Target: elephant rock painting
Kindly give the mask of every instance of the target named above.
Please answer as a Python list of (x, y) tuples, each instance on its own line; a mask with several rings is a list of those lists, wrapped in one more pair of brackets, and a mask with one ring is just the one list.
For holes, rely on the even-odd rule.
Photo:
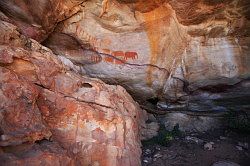
[(136, 52), (128, 51), (127, 52), (121, 51), (112, 51), (108, 49), (103, 49), (99, 52), (105, 54), (106, 54), (104, 60), (104, 61), (108, 63), (119, 64), (119, 65), (122, 64), (126, 63), (127, 60), (134, 60), (138, 59), (138, 54)]
[(114, 57), (115, 57), (115, 64), (122, 64), (126, 61), (123, 60), (125, 60), (124, 56), (124, 52), (122, 51), (114, 51), (114, 53), (113, 51), (111, 55)]
[(126, 60), (130, 58), (134, 60), (134, 59), (138, 59), (138, 54), (135, 52), (125, 52), (125, 60)]

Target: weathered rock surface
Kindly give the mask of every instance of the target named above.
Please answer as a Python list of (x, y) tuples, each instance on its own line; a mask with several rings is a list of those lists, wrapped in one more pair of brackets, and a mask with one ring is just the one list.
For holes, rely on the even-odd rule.
[(172, 112), (174, 113), (168, 113), (162, 120), (167, 130), (171, 130), (175, 127), (174, 126), (178, 125), (180, 130), (182, 131), (193, 132), (202, 132), (210, 130), (217, 129), (222, 127), (222, 123), (223, 121), (221, 117), (214, 117), (202, 115), (198, 116), (190, 115), (183, 113), (176, 113)]
[[(30, 149), (26, 152), (22, 152), (21, 156), (2, 153), (1, 158), (7, 165), (14, 165), (19, 164), (23, 165), (34, 160), (36, 165), (49, 165), (49, 162), (53, 160), (51, 164), (60, 165), (60, 161), (67, 165), (95, 165), (140, 165), (140, 158), (141, 152), (140, 147), (139, 122), (143, 123), (143, 119), (140, 114), (140, 109), (138, 105), (126, 91), (122, 86), (114, 86), (108, 85), (97, 79), (92, 79), (78, 74), (71, 71), (47, 48), (41, 45), (37, 42), (22, 35), (17, 31), (17, 27), (5, 21), (0, 21), (0, 58), (0, 79), (1, 137), (0, 146), (18, 145), (26, 142), (32, 143), (37, 140), (48, 139), (53, 140), (52, 144), (57, 143), (64, 149), (51, 147), (41, 145), (38, 150)], [(68, 156), (64, 155), (67, 151)]]
[(40, 143), (42, 144), (38, 144), (32, 145), (33, 144), (23, 145), (17, 146), (4, 148), (3, 151), (4, 153), (0, 154), (0, 157), (1, 165), (11, 166), (22, 165), (29, 165), (31, 164), (35, 166), (45, 165), (48, 166), (60, 166), (64, 165), (66, 166), (75, 165), (74, 159), (69, 157), (66, 150), (62, 149), (57, 143), (45, 142)]
[(43, 41), (54, 29), (57, 23), (71, 16), (79, 11), (79, 6), (84, 0), (73, 0), (69, 1), (65, 0), (40, 0), (32, 1), (18, 0), (20, 1), (12, 0), (0, 0), (0, 9), (6, 16), (0, 13), (0, 17), (5, 20), (18, 26), (23, 34), (34, 39), (38, 41)]
[[(233, 87), (241, 89), (233, 92), (233, 98), (239, 96), (246, 98), (250, 95), (238, 85), (239, 82), (244, 82), (249, 78), (250, 68), (249, 59), (250, 51), (249, 28), (250, 4), (243, 0), (238, 1), (234, 0), (216, 1), (195, 0), (189, 1), (184, 0), (172, 1), (122, 1), (108, 0), (103, 4), (99, 1), (92, 1), (87, 1), (77, 14), (59, 24), (55, 31), (44, 44), (60, 55), (72, 59), (75, 64), (80, 64), (82, 72), (94, 77), (100, 78), (107, 82), (124, 86), (134, 97), (141, 101), (145, 101), (151, 98), (158, 98), (162, 101), (174, 103), (184, 100), (184, 107), (188, 110), (206, 110), (211, 109), (213, 105), (220, 108), (220, 105), (214, 102), (205, 106), (199, 104), (208, 99), (205, 95), (213, 96), (215, 93), (220, 99), (224, 99), (225, 95), (221, 93), (223, 89), (230, 92)], [(189, 106), (189, 101), (195, 101), (199, 107)], [(62, 38), (65, 45), (70, 46), (70, 49), (61, 48)], [(196, 101), (198, 92), (199, 98), (204, 100)], [(242, 95), (241, 91), (245, 91), (246, 93)], [(71, 40), (75, 40), (75, 42), (67, 42)], [(249, 86), (246, 88), (249, 93)]]
[(3, 146), (13, 145), (20, 144), (24, 142), (34, 142), (41, 139), (46, 138), (48, 139), (51, 135), (50, 131), (45, 125), (42, 118), (36, 102), (39, 94), (39, 91), (35, 85), (22, 79), (18, 79), (18, 76), (12, 71), (6, 68), (0, 67), (1, 82), (0, 95), (1, 103), (0, 101), (1, 110), (0, 114), (1, 118), (1, 136), (0, 145)]
[[(67, 165), (140, 165), (140, 129), (144, 120), (138, 105), (125, 90), (131, 93), (143, 106), (150, 105), (165, 110), (210, 111), (221, 112), (229, 109), (248, 110), (250, 93), (249, 77), (250, 73), (250, 3), (245, 0), (223, 0), (219, 1), (199, 0), (102, 0), (74, 0), (70, 1), (62, 0), (43, 0), (31, 1), (1, 0), (0, 5), (0, 139), (0, 146), (4, 147), (0, 158), (8, 165), (24, 164), (31, 161), (40, 160), (36, 165), (43, 165), (53, 160), (52, 165), (60, 165), (61, 160)], [(210, 128), (210, 124), (217, 126), (213, 118), (204, 118), (196, 119), (184, 114), (173, 113), (168, 116), (169, 120), (164, 125), (171, 128), (179, 119), (182, 126), (199, 130)], [(11, 146), (21, 146), (26, 143), (33, 146), (20, 154), (5, 151)], [(158, 126), (154, 123), (142, 126), (150, 132), (145, 138), (157, 134)], [(122, 86), (110, 86), (99, 80), (86, 77), (86, 75), (101, 79), (106, 82)], [(36, 141), (44, 139), (51, 141), (51, 143), (38, 145)]]
[[(92, 87), (84, 87), (73, 95), (74, 97), (59, 95), (45, 89), (41, 94), (41, 99), (37, 102), (39, 103), (41, 112), (43, 112), (45, 120), (52, 132), (52, 139), (58, 141), (64, 148), (69, 149), (73, 156), (76, 156), (76, 160), (79, 165), (84, 165), (88, 164), (93, 165), (139, 165), (140, 161), (140, 144), (139, 131), (137, 123), (139, 120), (139, 109), (132, 103), (130, 103), (131, 97), (127, 95), (124, 95), (124, 89), (120, 87), (105, 89), (108, 88), (94, 83)], [(99, 93), (94, 89), (98, 87)], [(93, 91), (95, 91), (96, 95), (93, 95)]]
[(211, 165), (214, 166), (241, 166), (238, 164), (233, 162), (227, 161), (219, 161)]
[(159, 128), (160, 128), (158, 123), (156, 122), (152, 122), (145, 124), (145, 125), (142, 129), (141, 133), (142, 135), (142, 140), (148, 140), (154, 137), (155, 136), (157, 136)]

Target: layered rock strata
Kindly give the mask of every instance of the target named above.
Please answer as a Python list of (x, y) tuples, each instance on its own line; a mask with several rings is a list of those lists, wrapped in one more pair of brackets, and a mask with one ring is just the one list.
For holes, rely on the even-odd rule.
[[(17, 27), (5, 21), (0, 21), (0, 28), (0, 97), (1, 137), (0, 141), (1, 149), (0, 159), (4, 165), (14, 165), (19, 164), (24, 165), (32, 161), (38, 165), (126, 165), (140, 165), (140, 156), (141, 152), (139, 131), (142, 118), (140, 109), (137, 103), (133, 101), (132, 97), (120, 86), (114, 86), (108, 85), (99, 80), (80, 75), (71, 71), (47, 48), (41, 45), (36, 41), (28, 38), (24, 36), (17, 31)], [(40, 140), (47, 140), (48, 143), (42, 143), (38, 146)], [(15, 148), (20, 148), (25, 150), (15, 152)], [(27, 148), (26, 144), (33, 147)]]
[[(249, 44), (249, 3), (243, 0), (238, 1), (234, 0), (214, 1), (197, 0), (187, 1), (183, 0), (173, 1), (121, 1), (109, 0), (104, 4), (97, 0), (87, 1), (77, 14), (59, 24), (55, 31), (44, 43), (59, 55), (72, 59), (74, 63), (79, 65), (82, 73), (87, 74), (91, 76), (100, 78), (106, 82), (123, 85), (137, 100), (143, 102), (153, 98), (158, 98), (169, 110), (173, 107), (177, 108), (177, 104), (182, 104), (184, 109), (195, 111), (202, 110), (212, 109), (212, 107), (220, 107), (224, 110), (229, 108), (217, 104), (214, 100), (214, 95), (220, 100), (224, 100), (226, 95), (231, 95), (230, 91), (235, 88), (242, 89), (234, 93), (233, 98), (241, 97), (246, 98), (250, 93), (243, 94), (239, 91), (249, 91), (249, 87), (243, 87), (238, 83), (248, 84), (249, 74)], [(199, 105), (197, 110), (194, 105), (205, 101), (210, 100), (212, 104)], [(66, 50), (62, 45), (71, 47)], [(198, 95), (202, 101), (196, 101)], [(71, 40), (75, 42), (66, 42)], [(240, 103), (237, 107), (241, 107)]]

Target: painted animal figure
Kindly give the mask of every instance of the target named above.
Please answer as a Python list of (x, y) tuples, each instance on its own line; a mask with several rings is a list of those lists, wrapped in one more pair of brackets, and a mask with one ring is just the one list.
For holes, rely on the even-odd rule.
[(102, 48), (101, 53), (110, 55), (111, 51), (112, 50), (107, 49), (103, 49)]
[[(114, 62), (114, 58), (109, 56), (105, 56), (104, 61), (106, 62), (113, 63)], [(101, 53), (110, 55), (111, 54), (111, 50), (107, 49), (103, 49), (102, 48)]]
[(113, 51), (111, 55), (117, 58), (119, 59), (115, 59), (115, 64), (122, 64), (126, 62), (124, 58), (124, 52), (122, 51), (114, 51), (114, 53)]
[(102, 61), (102, 60), (101, 56), (91, 56), (90, 60), (91, 58), (91, 62), (96, 63), (98, 63)]
[(106, 62), (113, 63), (114, 62), (114, 58), (112, 57), (108, 57), (108, 56), (104, 58), (105, 63)]
[(120, 57), (124, 58), (124, 52), (122, 51), (113, 51), (112, 54), (112, 56), (116, 57)]
[(124, 64), (125, 62), (126, 61), (122, 60), (115, 59), (115, 64)]
[(125, 59), (126, 60), (130, 58), (133, 59), (138, 59), (138, 54), (135, 52), (125, 52), (125, 57), (124, 55)]

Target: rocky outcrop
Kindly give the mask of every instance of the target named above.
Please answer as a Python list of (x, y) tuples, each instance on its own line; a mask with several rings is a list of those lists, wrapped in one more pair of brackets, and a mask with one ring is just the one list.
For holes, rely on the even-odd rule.
[[(60, 165), (62, 161), (66, 165), (140, 165), (140, 132), (143, 127), (143, 139), (147, 139), (156, 135), (159, 127), (155, 122), (144, 124), (145, 117), (138, 105), (126, 91), (126, 90), (140, 103), (142, 107), (153, 112), (157, 108), (163, 113), (179, 110), (183, 113), (173, 113), (161, 119), (170, 119), (165, 124), (166, 128), (174, 126), (179, 118), (181, 126), (193, 127), (201, 131), (215, 121), (211, 117), (196, 120), (196, 115), (191, 117), (184, 111), (202, 111), (211, 112), (226, 111), (230, 109), (245, 110), (250, 108), (248, 100), (250, 93), (249, 75), (250, 71), (250, 37), (250, 4), (244, 0), (223, 0), (219, 1), (199, 0), (87, 0), (42, 0), (32, 1), (1, 0), (0, 5), (0, 134), (0, 159), (7, 165), (25, 164), (29, 162), (41, 160), (37, 165), (50, 162), (54, 165)], [(12, 150), (19, 147), (26, 150), (16, 152)]]
[(47, 128), (44, 123), (40, 112), (37, 106), (36, 101), (39, 95), (39, 91), (36, 86), (29, 82), (23, 79), (19, 79), (17, 75), (12, 71), (3, 67), (0, 67), (1, 79), (1, 88), (0, 92), (1, 104), (1, 138), (0, 145), (3, 146), (15, 145), (20, 144), (24, 142), (34, 142), (41, 139), (46, 138), (48, 139), (51, 135), (50, 131)]
[(38, 166), (41, 165), (55, 166), (66, 165), (74, 165), (76, 164), (74, 160), (67, 155), (67, 151), (63, 149), (56, 143), (48, 142), (49, 141), (44, 141), (38, 144), (23, 144), (18, 146), (10, 147), (5, 147), (3, 150), (5, 153), (0, 154), (0, 157), (1, 165), (15, 166), (18, 165), (30, 165), (30, 164)]
[[(212, 107), (220, 107), (225, 110), (224, 106), (218, 105), (212, 99), (214, 94), (217, 95), (217, 99), (222, 100), (234, 88), (243, 89), (234, 93), (234, 97), (240, 96), (245, 99), (250, 93), (243, 94), (239, 91), (249, 91), (249, 87), (245, 87), (239, 86), (240, 81), (246, 83), (249, 76), (249, 41), (249, 3), (243, 0), (239, 1), (230, 0), (220, 1), (214, 1), (196, 0), (188, 1), (184, 0), (174, 1), (121, 1), (109, 0), (103, 1), (102, 5), (99, 1), (87, 1), (77, 14), (59, 24), (55, 31), (44, 43), (59, 55), (64, 56), (73, 61), (73, 63), (80, 66), (80, 71), (93, 77), (97, 77), (107, 82), (121, 85), (127, 89), (138, 101), (144, 102), (152, 98), (156, 98), (165, 103), (165, 108), (171, 109), (179, 107), (176, 103), (185, 109), (194, 111), (212, 109)], [(209, 99), (212, 103), (204, 105), (199, 105), (196, 109), (193, 103), (202, 103)], [(69, 49), (62, 48), (62, 38), (63, 44), (71, 48)], [(197, 102), (197, 94), (201, 100)], [(215, 92), (214, 88), (221, 92)], [(224, 89), (223, 93), (219, 89)]]
[(79, 11), (79, 5), (85, 1), (79, 0), (73, 0), (69, 1), (65, 0), (46, 0), (28, 1), (22, 0), (18, 1), (12, 0), (2, 0), (0, 3), (0, 8), (1, 12), (3, 12), (0, 16), (3, 20), (14, 24), (18, 26), (21, 32), (25, 35), (34, 39), (38, 41), (42, 41), (47, 38), (48, 34), (52, 32), (56, 26), (58, 22), (59, 22), (75, 14)]
[[(143, 120), (139, 106), (125, 90), (120, 86), (116, 86), (108, 85), (99, 80), (83, 76), (71, 71), (49, 49), (41, 45), (36, 41), (28, 38), (24, 36), (17, 31), (17, 27), (5, 21), (1, 21), (0, 24), (0, 73), (1, 75), (0, 80), (1, 136), (0, 145), (3, 147), (0, 155), (0, 159), (7, 165), (24, 164), (33, 161), (39, 165), (49, 164), (52, 165), (59, 165), (63, 162), (66, 165), (140, 165), (140, 136), (139, 134), (140, 124)], [(23, 145), (27, 142), (33, 146), (26, 150), (17, 152), (8, 151), (11, 145), (13, 149)], [(51, 140), (51, 143), (38, 145), (40, 140)]]

